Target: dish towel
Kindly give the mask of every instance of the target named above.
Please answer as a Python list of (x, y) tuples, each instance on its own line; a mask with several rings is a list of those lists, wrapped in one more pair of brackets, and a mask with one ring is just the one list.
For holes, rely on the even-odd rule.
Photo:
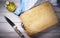
[(14, 14), (19, 15), (23, 12), (28, 10), (28, 9), (32, 8), (37, 1), (38, 0), (20, 0), (20, 6), (15, 10)]

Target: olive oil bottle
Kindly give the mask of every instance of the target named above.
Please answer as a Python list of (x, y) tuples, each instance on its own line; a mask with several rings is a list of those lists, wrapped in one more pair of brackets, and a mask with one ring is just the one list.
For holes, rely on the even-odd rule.
[(15, 3), (10, 1), (6, 1), (5, 4), (6, 9), (11, 12), (14, 12), (16, 10), (16, 6)]

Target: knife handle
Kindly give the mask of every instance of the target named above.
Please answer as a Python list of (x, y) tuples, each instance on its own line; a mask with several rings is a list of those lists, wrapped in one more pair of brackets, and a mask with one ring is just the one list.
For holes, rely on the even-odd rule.
[(23, 34), (16, 28), (18, 27), (14, 27), (14, 29), (18, 34), (21, 38), (25, 38)]

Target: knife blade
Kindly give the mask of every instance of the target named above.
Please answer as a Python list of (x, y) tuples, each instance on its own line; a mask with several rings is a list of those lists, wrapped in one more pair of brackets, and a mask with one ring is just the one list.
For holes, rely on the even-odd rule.
[(10, 20), (10, 19), (5, 16), (4, 16), (7, 21), (12, 27), (16, 25)]

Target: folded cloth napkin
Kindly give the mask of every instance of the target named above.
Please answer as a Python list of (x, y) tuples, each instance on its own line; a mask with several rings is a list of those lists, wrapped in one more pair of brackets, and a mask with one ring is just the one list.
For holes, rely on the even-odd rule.
[(18, 7), (14, 13), (14, 14), (18, 15), (27, 10), (34, 6), (34, 4), (38, 1), (36, 0), (20, 0), (20, 7)]

